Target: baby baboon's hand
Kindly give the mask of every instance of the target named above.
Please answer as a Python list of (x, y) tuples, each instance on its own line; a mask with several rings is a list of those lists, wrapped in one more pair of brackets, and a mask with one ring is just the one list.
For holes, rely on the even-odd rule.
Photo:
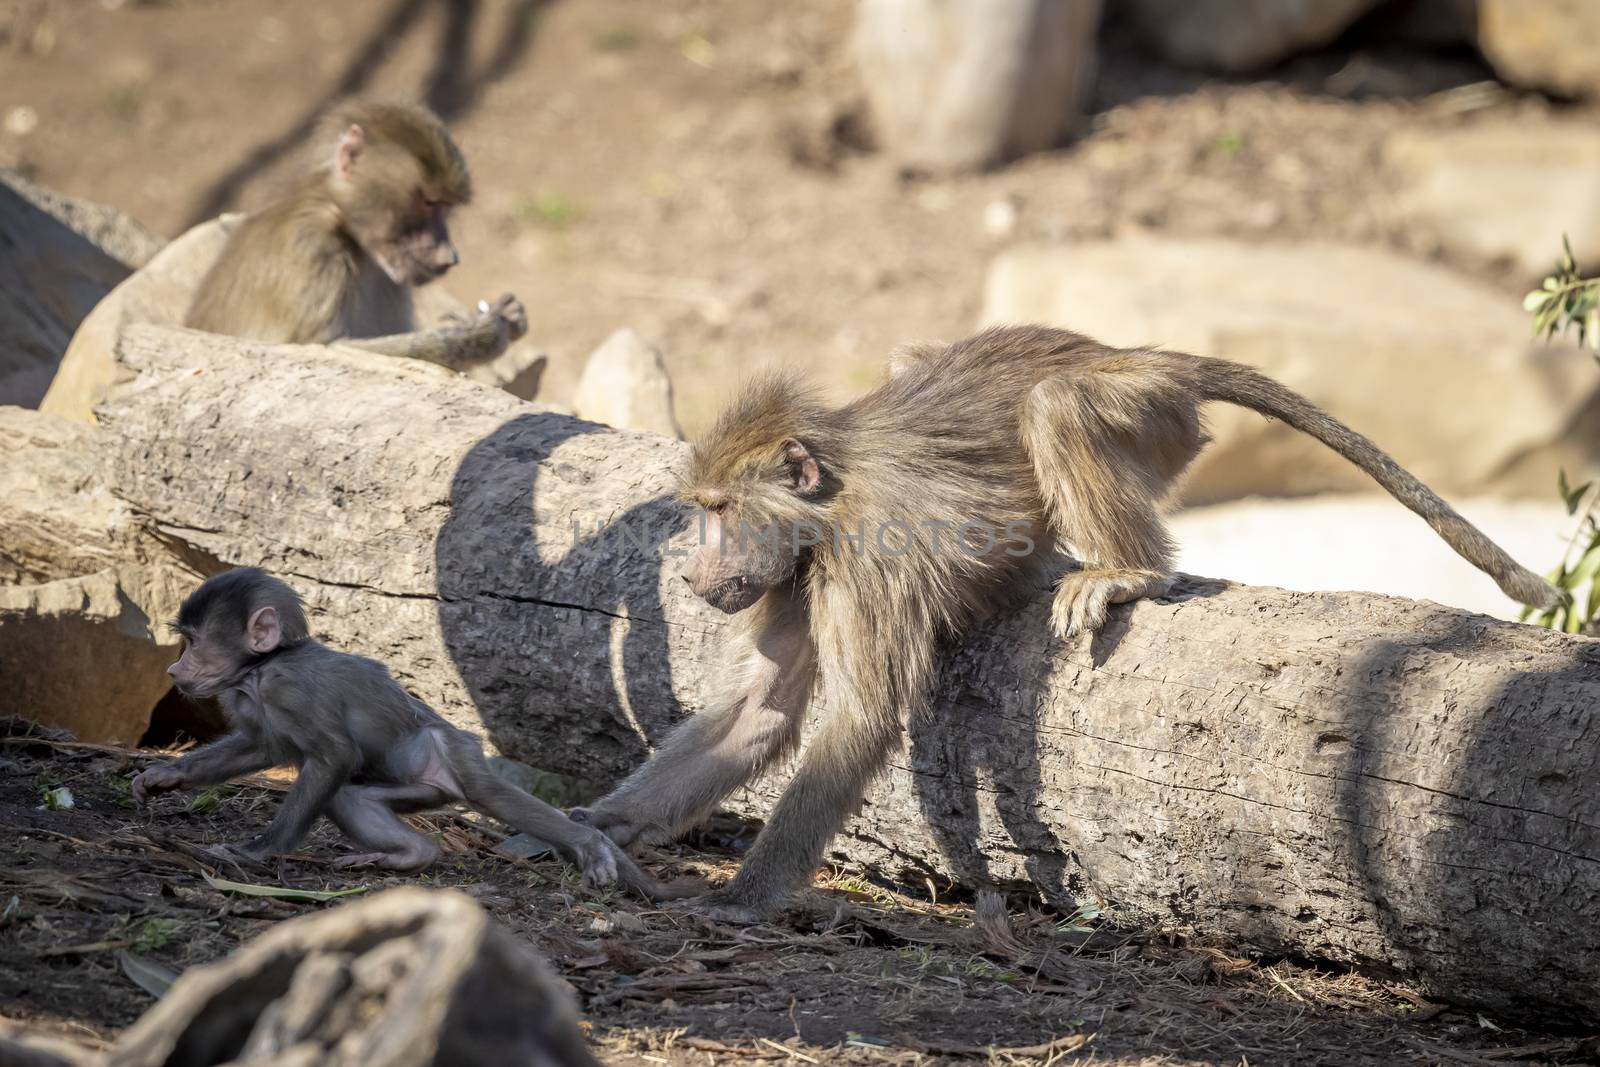
[(584, 884), (593, 888), (608, 886), (618, 881), (620, 873), (632, 868), (632, 863), (614, 842), (598, 831), (590, 831), (581, 834), (574, 847), (574, 861), (581, 870)]
[(505, 293), (492, 302), (480, 301), (478, 308), (480, 314), (493, 321), (502, 334), (506, 344), (524, 337), (528, 329), (528, 319), (526, 311), (520, 300), (510, 293)]
[(184, 776), (172, 763), (146, 769), (132, 780), (130, 788), (132, 798), (135, 804), (140, 806), (144, 805), (150, 796), (159, 793), (184, 788)]
[(624, 810), (607, 808), (602, 803), (590, 808), (573, 808), (568, 813), (569, 818), (574, 822), (593, 827), (621, 847), (627, 849), (637, 844), (665, 844), (672, 839), (667, 828), (641, 818)]

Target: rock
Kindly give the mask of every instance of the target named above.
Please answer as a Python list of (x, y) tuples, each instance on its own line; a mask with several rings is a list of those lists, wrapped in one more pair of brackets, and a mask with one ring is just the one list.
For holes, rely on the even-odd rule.
[(574, 396), (573, 407), (578, 417), (617, 428), (654, 433), (681, 439), (683, 434), (675, 415), (672, 386), (661, 352), (631, 329), (623, 328), (616, 331), (589, 356)]
[(1243, 72), (1267, 67), (1301, 51), (1330, 42), (1362, 16), (1379, 5), (1380, 0), (1134, 0), (1130, 7), (1142, 34), (1168, 58), (1182, 65), (1226, 72)]
[(86, 422), (93, 422), (93, 407), (103, 401), (113, 381), (113, 348), (120, 329), (131, 321), (178, 326), (186, 313), (193, 291), (218, 255), (241, 215), (226, 215), (191, 228), (160, 251), (137, 272), (115, 287), (80, 324), (40, 405), (42, 411)]
[(547, 1067), (599, 1067), (581, 1031), (572, 993), (527, 944), (490, 920), (480, 906), (464, 893), (406, 887), (278, 924), (224, 960), (190, 969), (107, 1051), (104, 1067), (203, 1067), (223, 1063), (272, 1065), (315, 1064), (325, 1067), (444, 1067), (456, 1064), (535, 1064)]
[(1593, 97), (1600, 89), (1600, 6), (1589, 0), (1480, 0), (1478, 45), (1501, 79), (1514, 85), (1572, 97)]
[(141, 256), (148, 255), (159, 243), (135, 223), (110, 208), (61, 197), (29, 182), (12, 170), (0, 169), (0, 314), (0, 404), (38, 405), (76, 328), (99, 300), (129, 274)]
[(1059, 143), (1081, 117), (1094, 72), (1101, 0), (863, 0), (858, 9), (853, 45), (879, 143), (905, 170), (945, 173), (975, 169)]
[[(1180, 511), (1173, 518), (1172, 527), (1179, 546), (1179, 568), (1185, 572), (1215, 575), (1236, 581), (1310, 591), (1361, 591), (1416, 598), (1514, 620), (1521, 610), (1478, 571), (1448, 549), (1423, 522), (1386, 495), (1362, 493), (1284, 500), (1254, 498)], [(1517, 559), (1542, 572), (1553, 565), (1575, 524), (1553, 493), (1549, 500), (1506, 500), (1484, 497), (1451, 500), (1459, 511)]]
[[(1314, 400), (1370, 437), (1430, 485), (1447, 494), (1496, 492), (1548, 497), (1558, 464), (1579, 471), (1600, 462), (1600, 440), (1592, 429), (1600, 404), (1600, 377), (1591, 358), (1573, 346), (1535, 341), (1517, 299), (1441, 268), (1382, 251), (1325, 243), (1250, 245), (1232, 241), (1130, 238), (1075, 246), (1017, 248), (999, 255), (988, 272), (983, 319), (985, 324), (1036, 321), (1066, 326), (1114, 346), (1159, 345), (1253, 364)], [(1367, 477), (1315, 440), (1231, 405), (1215, 404), (1207, 412), (1215, 442), (1197, 460), (1183, 496), (1191, 504), (1254, 496), (1371, 489)]]
[(1408, 181), (1397, 198), (1401, 210), (1434, 229), (1445, 246), (1485, 258), (1508, 259), (1533, 281), (1554, 269), (1560, 256), (1562, 235), (1569, 236), (1580, 259), (1600, 256), (1600, 133), (1591, 122), (1565, 121), (1535, 124), (1499, 121), (1451, 128), (1402, 130), (1391, 136), (1384, 148), (1384, 161)]
[(113, 207), (62, 195), (27, 179), (14, 169), (0, 167), (0, 183), (54, 218), (129, 270), (135, 270), (149, 261), (166, 243), (164, 239), (152, 233), (136, 220)]
[(164, 627), (196, 578), (106, 485), (96, 431), (79, 423), (17, 408), (0, 408), (0, 498), (0, 680), (0, 712), (67, 729), (81, 740), (133, 744), (145, 733), (154, 706), (171, 687), (164, 670), (177, 656), (177, 639)]
[[(86, 422), (94, 421), (93, 408), (104, 400), (114, 378), (112, 351), (121, 328), (132, 322), (180, 326), (197, 285), (220, 254), (230, 233), (244, 215), (228, 214), (197, 225), (173, 241), (107, 295), (80, 324), (40, 405), (41, 410)], [(548, 359), (526, 339), (509, 347), (499, 358), (469, 370), (467, 378), (504, 389), (524, 399), (534, 399)], [(415, 289), (414, 301), (418, 323), (425, 326), (467, 309), (439, 284)]]

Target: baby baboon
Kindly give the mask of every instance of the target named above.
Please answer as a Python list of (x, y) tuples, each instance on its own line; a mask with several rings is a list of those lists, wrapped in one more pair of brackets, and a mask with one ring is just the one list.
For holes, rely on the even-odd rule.
[(1051, 616), (1063, 637), (1098, 629), (1110, 606), (1168, 591), (1174, 550), (1160, 511), (1169, 489), (1206, 442), (1198, 409), (1206, 401), (1227, 401), (1279, 419), (1327, 444), (1365, 471), (1517, 601), (1542, 607), (1558, 602), (1559, 591), (1521, 566), (1373, 444), (1276, 381), (1236, 363), (1163, 351), (1111, 349), (1069, 331), (1008, 326), (950, 345), (901, 349), (888, 381), (854, 403), (831, 409), (788, 378), (769, 377), (747, 388), (693, 451), (685, 495), (702, 509), (703, 539), (683, 574), (696, 594), (727, 613), (750, 609), (742, 637), (743, 680), (727, 699), (684, 723), (648, 762), (592, 808), (572, 813), (623, 844), (670, 839), (703, 818), (729, 793), (793, 747), (818, 675), (832, 713), (806, 751), (799, 768), (734, 880), (709, 898), (710, 909), (728, 919), (771, 915), (809, 880), (830, 841), (898, 742), (907, 717), (925, 709), (938, 665), (938, 641), (961, 633), (1067, 550), (1082, 564), (1060, 580)]
[(299, 597), (287, 584), (254, 568), (237, 568), (208, 579), (183, 602), (175, 627), (184, 639), (184, 652), (168, 671), (185, 696), (219, 696), (231, 729), (227, 735), (169, 764), (145, 770), (132, 781), (132, 798), (141, 805), (153, 792), (209, 786), (273, 766), (292, 764), (300, 769), (296, 782), (266, 831), (248, 844), (213, 848), (218, 857), (257, 864), (294, 848), (324, 812), (365, 852), (335, 860), (335, 866), (371, 865), (401, 871), (419, 871), (438, 858), (438, 846), (405, 823), (398, 815), (464, 802), (554, 846), (579, 867), (590, 884), (620, 882), (627, 888), (656, 899), (677, 894), (656, 884), (599, 831), (570, 821), (562, 813), (500, 778), (487, 766), (479, 739), (450, 725), (397, 684), (382, 663), (330, 649), (311, 637)]
[(464, 158), (440, 121), (424, 108), (404, 104), (355, 101), (335, 110), (322, 140), (327, 155), (284, 198), (242, 221), (199, 286), (185, 324), (201, 330), (264, 341), (292, 343), (346, 343), (371, 351), (462, 369), (495, 357), (527, 331), (526, 315), (519, 301), (507, 293), (461, 321), (424, 331), (416, 329), (410, 289), (440, 277), (460, 260), (446, 228), (450, 209), (469, 200), (472, 185)]

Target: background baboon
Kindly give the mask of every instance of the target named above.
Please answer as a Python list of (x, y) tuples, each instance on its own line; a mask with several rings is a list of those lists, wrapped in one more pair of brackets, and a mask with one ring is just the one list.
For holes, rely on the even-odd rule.
[(457, 323), (425, 331), (416, 330), (410, 288), (437, 279), (460, 261), (447, 229), (448, 212), (471, 197), (471, 181), (464, 158), (442, 123), (424, 107), (358, 100), (336, 110), (327, 124), (324, 159), (283, 198), (241, 222), (197, 290), (185, 324), (203, 330), (271, 342), (312, 343), (348, 342), (384, 354), (425, 360), (460, 369), (494, 357), (527, 331), (522, 304), (508, 293)]
[(727, 613), (753, 609), (742, 638), (745, 680), (729, 699), (683, 724), (652, 759), (591, 809), (574, 813), (622, 843), (670, 838), (703, 817), (728, 793), (793, 747), (817, 676), (832, 710), (741, 870), (709, 903), (728, 918), (768, 915), (809, 879), (826, 846), (898, 741), (907, 716), (923, 708), (938, 664), (936, 646), (1002, 602), (1063, 550), (1082, 564), (1061, 578), (1051, 614), (1056, 631), (1067, 637), (1102, 627), (1109, 606), (1168, 591), (1173, 548), (1160, 511), (1169, 489), (1205, 443), (1199, 404), (1225, 400), (1279, 419), (1319, 439), (1364, 470), (1516, 600), (1541, 607), (1556, 602), (1558, 591), (1517, 563), (1375, 445), (1285, 387), (1240, 364), (1172, 352), (1111, 349), (1072, 332), (1038, 327), (996, 328), (955, 344), (901, 350), (889, 381), (850, 405), (830, 409), (788, 377), (766, 377), (745, 390), (693, 451), (685, 494), (703, 510), (704, 540), (684, 572), (695, 593)]

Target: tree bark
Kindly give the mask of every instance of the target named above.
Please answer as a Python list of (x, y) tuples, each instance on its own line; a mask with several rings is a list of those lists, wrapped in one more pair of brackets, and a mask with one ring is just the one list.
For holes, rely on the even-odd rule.
[[(831, 852), (920, 886), (924, 877), (970, 886), (1031, 884), (1058, 906), (1103, 896), (1127, 919), (1184, 927), (1235, 949), (1350, 963), (1401, 977), (1426, 993), (1527, 1018), (1600, 1022), (1600, 726), (1600, 644), (1419, 602), (1366, 594), (1307, 594), (1187, 578), (1172, 597), (1120, 609), (1093, 645), (1066, 645), (1049, 636), (1044, 593), (951, 651), (932, 711), (912, 720), (905, 744)], [(501, 392), (375, 358), (315, 348), (272, 347), (139, 326), (124, 334), (118, 357), (135, 375), (101, 412), (115, 444), (118, 490), (165, 532), (228, 564), (258, 564), (286, 576), (308, 597), (317, 630), (337, 645), (386, 660), (405, 684), (456, 722), (484, 731), (504, 753), (604, 785), (635, 766), (674, 722), (715, 696), (721, 617), (692, 598), (672, 574), (694, 531), (667, 497), (683, 445), (549, 414)], [(738, 812), (768, 812), (788, 776), (780, 771), (734, 798)]]
[(150, 726), (153, 706), (172, 686), (166, 669), (177, 653), (178, 642), (165, 626), (194, 580), (183, 565), (124, 502), (113, 496), (101, 474), (101, 451), (92, 428), (50, 415), (14, 407), (0, 407), (0, 572), (0, 716), (16, 715), (69, 730), (81, 740), (135, 745)]

